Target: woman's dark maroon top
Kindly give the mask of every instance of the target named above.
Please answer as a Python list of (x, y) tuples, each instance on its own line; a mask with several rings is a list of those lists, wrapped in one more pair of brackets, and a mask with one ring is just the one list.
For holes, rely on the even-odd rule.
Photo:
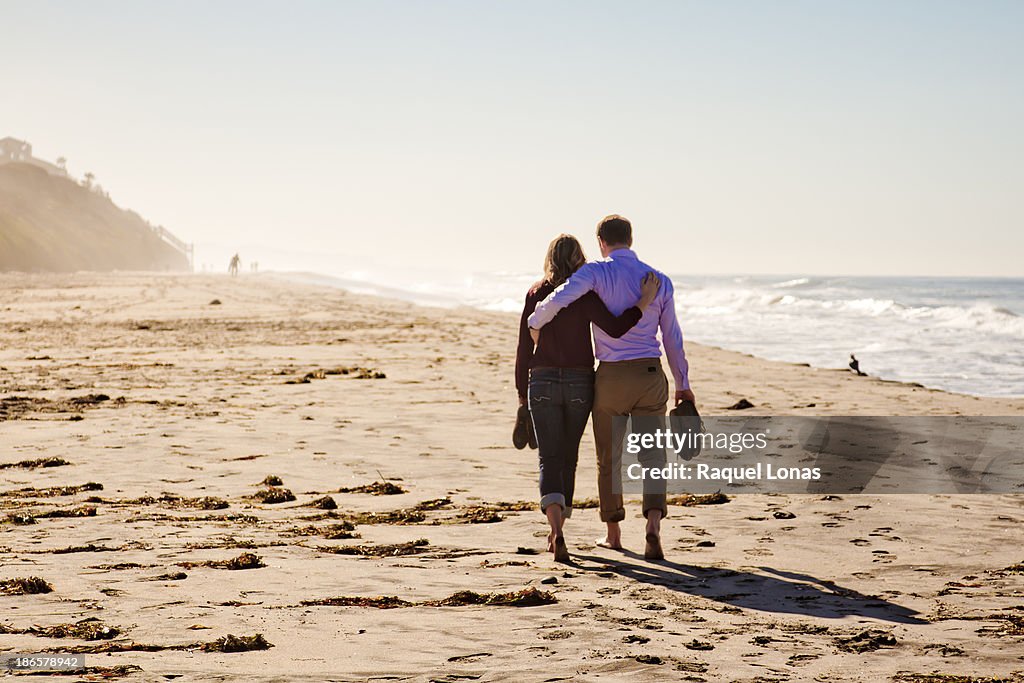
[(590, 327), (591, 323), (595, 324), (611, 336), (617, 338), (629, 331), (643, 316), (638, 306), (631, 307), (618, 316), (614, 316), (595, 292), (591, 291), (559, 312), (551, 322), (544, 326), (536, 350), (530, 335), (527, 321), (537, 304), (554, 291), (554, 287), (545, 282), (534, 286), (527, 294), (521, 319), (515, 372), (517, 390), (521, 398), (527, 397), (530, 369), (543, 367), (593, 369), (594, 358)]

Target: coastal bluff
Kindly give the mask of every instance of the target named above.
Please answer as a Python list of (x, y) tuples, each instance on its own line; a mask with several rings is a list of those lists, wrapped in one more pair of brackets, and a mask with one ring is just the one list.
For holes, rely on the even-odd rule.
[(191, 269), (190, 256), (191, 249), (164, 229), (151, 225), (136, 213), (116, 206), (106, 194), (33, 164), (16, 162), (0, 164), (0, 271), (54, 272), (131, 270), (136, 271), (186, 271)]

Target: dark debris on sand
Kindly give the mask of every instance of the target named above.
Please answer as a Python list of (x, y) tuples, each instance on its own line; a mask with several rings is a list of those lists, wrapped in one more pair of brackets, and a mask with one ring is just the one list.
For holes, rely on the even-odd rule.
[(160, 582), (186, 580), (189, 576), (184, 572), (173, 572), (171, 573), (167, 573), (152, 577), (143, 578), (142, 581), (153, 581)]
[(101, 503), (119, 506), (147, 506), (158, 505), (172, 509), (185, 509), (216, 510), (230, 508), (229, 503), (222, 499), (210, 496), (198, 497), (186, 497), (168, 493), (163, 493), (159, 497), (149, 496), (144, 496), (134, 499), (118, 500), (114, 499), (109, 500), (99, 499)]
[(283, 482), (282, 478), (276, 475), (268, 475), (258, 485), (261, 485), (267, 487), (278, 487), (283, 486)]
[(90, 544), (75, 546), (68, 546), (45, 551), (37, 551), (50, 554), (72, 554), (92, 552), (114, 552), (126, 549), (123, 547), (114, 547), (89, 543)]
[(369, 557), (394, 557), (425, 553), (430, 542), (426, 539), (418, 539), (413, 541), (395, 544), (370, 545), (320, 546), (317, 550), (328, 553), (344, 555), (355, 555)]
[(338, 540), (360, 538), (359, 534), (354, 531), (355, 525), (348, 521), (343, 522), (320, 527), (312, 525), (290, 529), (290, 533), (300, 536), (311, 536), (318, 535), (331, 540)]
[(898, 644), (895, 636), (890, 632), (878, 629), (867, 629), (848, 637), (837, 637), (834, 642), (839, 650), (858, 654), (875, 651), (884, 647), (894, 647)]
[(244, 570), (261, 568), (266, 566), (262, 561), (261, 557), (253, 553), (244, 553), (236, 557), (226, 560), (212, 560), (191, 562), (189, 561), (177, 563), (180, 566), (187, 568), (205, 567), (232, 570)]
[(98, 654), (128, 652), (148, 652), (197, 650), (205, 652), (214, 652), (233, 653), (257, 650), (264, 650), (274, 647), (260, 634), (249, 636), (235, 636), (230, 634), (214, 641), (182, 644), (161, 645), (132, 642), (111, 642), (95, 645), (67, 646), (45, 651), (58, 652), (66, 654)]
[(73, 623), (61, 624), (44, 627), (36, 625), (22, 631), (22, 633), (51, 638), (70, 638), (89, 641), (100, 640), (109, 640), (118, 636), (122, 631), (120, 627), (109, 626), (94, 618), (90, 618)]
[(742, 410), (749, 409), (755, 407), (754, 404), (745, 398), (742, 398), (734, 404), (725, 408), (728, 410)]
[(1024, 636), (1024, 614), (1017, 614), (1005, 613), (1003, 614), (993, 614), (981, 618), (987, 620), (996, 621), (999, 625), (995, 627), (985, 627), (978, 630), (979, 634), (999, 637), (1008, 636)]
[(477, 524), (501, 522), (504, 518), (500, 515), (497, 508), (484, 505), (466, 506), (461, 510), (453, 520), (446, 520), (446, 523), (466, 523)]
[(341, 367), (329, 369), (316, 369), (306, 373), (300, 378), (289, 379), (284, 382), (286, 384), (305, 384), (309, 383), (313, 380), (319, 380), (324, 379), (328, 376), (336, 375), (356, 379), (386, 379), (386, 374), (376, 369), (357, 366)]
[(394, 495), (403, 494), (408, 491), (399, 485), (389, 481), (377, 481), (372, 483), (353, 487), (346, 487), (340, 488), (335, 492), (340, 493), (360, 493), (374, 495)]
[(1008, 678), (1004, 677), (992, 677), (955, 674), (898, 672), (889, 679), (895, 683), (1022, 683), (1024, 678), (1016, 675)]
[(53, 592), (53, 588), (48, 582), (41, 578), (37, 577), (28, 577), (24, 578), (19, 578), (0, 580), (0, 594), (11, 595), (42, 594)]
[(394, 596), (372, 596), (366, 597), (342, 596), (313, 600), (303, 600), (300, 604), (304, 606), (328, 606), (351, 607), (364, 607), (380, 609), (392, 609), (413, 606), (417, 603), (407, 601)]
[(89, 482), (84, 484), (67, 486), (41, 488), (25, 487), (18, 489), (4, 491), (0, 491), (0, 497), (23, 498), (42, 498), (59, 497), (75, 495), (85, 492), (103, 490), (103, 485), (95, 482)]
[(445, 498), (432, 499), (420, 502), (413, 507), (413, 509), (421, 511), (431, 511), (450, 508), (454, 505), (449, 497), (443, 497)]
[(268, 504), (277, 504), (296, 500), (295, 496), (289, 489), (277, 487), (268, 487), (252, 495), (251, 498), (261, 503)]
[(449, 607), (476, 605), (526, 607), (553, 604), (557, 603), (557, 599), (551, 592), (541, 591), (534, 587), (529, 587), (519, 591), (504, 593), (477, 593), (473, 591), (461, 591), (441, 600), (433, 601), (427, 601), (421, 604), (428, 606)]
[(371, 596), (367, 597), (345, 596), (301, 601), (301, 606), (320, 606), (367, 607), (381, 609), (390, 609), (419, 606), (436, 607), (488, 606), (530, 607), (557, 603), (557, 598), (551, 593), (538, 590), (534, 586), (519, 591), (503, 593), (479, 593), (472, 591), (460, 591), (442, 599), (417, 602), (412, 602), (393, 596)]
[(70, 462), (58, 457), (49, 457), (45, 458), (33, 459), (10, 463), (0, 463), (0, 469), (8, 469), (13, 468), (30, 469), (63, 466), (72, 465)]
[(670, 505), (689, 507), (704, 505), (711, 505), (724, 504), (729, 502), (730, 498), (726, 495), (720, 492), (709, 494), (687, 494), (671, 497), (666, 501)]
[(348, 514), (343, 517), (354, 524), (359, 525), (386, 524), (395, 525), (417, 524), (426, 520), (426, 516), (422, 511), (414, 509), (400, 509), (391, 511), (375, 512), (365, 512)]
[(22, 526), (36, 524), (37, 521), (35, 517), (29, 513), (12, 513), (7, 515), (3, 522), (11, 525)]
[(213, 652), (234, 653), (268, 649), (274, 646), (264, 638), (263, 634), (255, 634), (251, 636), (236, 636), (229, 634), (220, 639), (202, 644), (199, 649), (206, 652)]
[(64, 508), (46, 511), (38, 513), (33, 513), (35, 518), (39, 519), (54, 518), (74, 518), (93, 517), (97, 515), (97, 508), (92, 506), (80, 506), (72, 508)]
[[(81, 420), (81, 415), (76, 415), (85, 409), (94, 407), (111, 400), (107, 394), (89, 394), (81, 396), (55, 400), (23, 396), (6, 396), (0, 399), (0, 421), (19, 419), (26, 415), (33, 413), (76, 413), (75, 417)], [(113, 402), (119, 405), (126, 403), (123, 397)]]

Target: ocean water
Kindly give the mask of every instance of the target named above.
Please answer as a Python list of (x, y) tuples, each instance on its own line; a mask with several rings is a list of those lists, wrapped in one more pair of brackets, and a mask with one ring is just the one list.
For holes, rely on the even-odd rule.
[[(1024, 279), (884, 277), (752, 276), (690, 276), (670, 274), (676, 286), (676, 304), (685, 338), (774, 360), (808, 363), (821, 368), (846, 368), (851, 352), (857, 355), (862, 371), (882, 378), (920, 383), (926, 386), (982, 396), (1024, 396)], [(376, 270), (343, 272), (340, 277), (292, 273), (288, 277), (432, 305), (466, 305), (489, 310), (520, 312), (524, 295), (538, 275), (504, 272), (458, 276), (428, 272), (384, 273)]]

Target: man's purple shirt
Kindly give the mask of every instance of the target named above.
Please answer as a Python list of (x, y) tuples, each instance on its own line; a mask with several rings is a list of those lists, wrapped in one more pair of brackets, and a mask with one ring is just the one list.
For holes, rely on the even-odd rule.
[(670, 278), (640, 261), (632, 249), (616, 249), (605, 259), (585, 264), (543, 301), (539, 303), (527, 322), (531, 328), (540, 329), (562, 309), (591, 290), (598, 294), (612, 314), (617, 315), (636, 304), (640, 296), (642, 277), (649, 272), (656, 272), (661, 282), (656, 298), (645, 311), (639, 323), (619, 339), (612, 338), (597, 327), (593, 327), (595, 354), (600, 361), (618, 361), (660, 357), (662, 352), (656, 334), (660, 328), (665, 351), (677, 390), (689, 389), (688, 367), (683, 344), (683, 338), (674, 307), (674, 289)]

